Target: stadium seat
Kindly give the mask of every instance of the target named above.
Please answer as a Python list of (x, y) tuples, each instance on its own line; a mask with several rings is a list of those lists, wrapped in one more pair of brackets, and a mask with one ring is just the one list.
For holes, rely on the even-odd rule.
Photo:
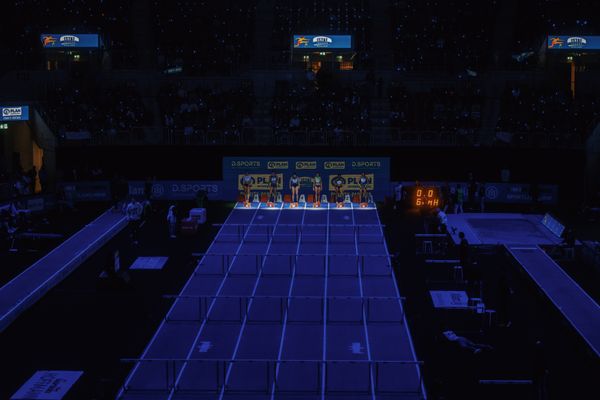
[(307, 196), (307, 202), (310, 203), (314, 202), (314, 195), (310, 194), (308, 195)]
[(260, 201), (261, 203), (265, 203), (269, 201), (268, 195), (266, 193), (262, 193), (260, 197)]
[(289, 194), (285, 194), (284, 197), (284, 202), (289, 203), (291, 202), (291, 195)]

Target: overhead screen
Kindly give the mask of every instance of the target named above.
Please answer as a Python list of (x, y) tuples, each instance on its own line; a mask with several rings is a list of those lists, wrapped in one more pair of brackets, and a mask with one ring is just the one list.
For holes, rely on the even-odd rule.
[(29, 120), (29, 106), (2, 106), (0, 109), (0, 121), (25, 121)]
[(550, 50), (575, 51), (580, 51), (584, 50), (589, 51), (600, 51), (600, 36), (576, 36), (554, 35), (549, 35), (547, 41), (547, 48)]
[(43, 48), (48, 49), (82, 48), (98, 48), (100, 42), (98, 34), (47, 34), (45, 33), (40, 35), (40, 38)]
[(314, 49), (318, 50), (327, 49), (352, 49), (352, 36), (348, 35), (293, 35), (293, 45), (294, 49)]

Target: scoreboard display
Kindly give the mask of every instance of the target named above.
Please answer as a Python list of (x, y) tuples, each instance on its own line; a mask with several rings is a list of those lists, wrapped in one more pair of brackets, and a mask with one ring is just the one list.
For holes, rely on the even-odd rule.
[(413, 205), (419, 208), (433, 208), (441, 206), (440, 192), (438, 187), (433, 187), (415, 186), (413, 196), (414, 200)]

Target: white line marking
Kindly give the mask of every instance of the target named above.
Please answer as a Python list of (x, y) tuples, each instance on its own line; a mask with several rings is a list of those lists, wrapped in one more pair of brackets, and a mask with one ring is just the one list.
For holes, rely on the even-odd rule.
[[(247, 305), (247, 310), (243, 320), (237, 340), (234, 349), (231, 359), (235, 361), (243, 335), (252, 304), (253, 304), (253, 299), (250, 299)], [(227, 370), (222, 389), (220, 390), (219, 400), (222, 400), (225, 392), (225, 388), (228, 380), (230, 376), (233, 365), (233, 363), (230, 363)], [(275, 229), (280, 218), (282, 214), (283, 208), (283, 203), (282, 206), (279, 210), (279, 212), (266, 250), (266, 254), (268, 254), (272, 244), (273, 238), (275, 234)], [(262, 276), (263, 269), (266, 262), (267, 256), (264, 256), (262, 263), (262, 267), (256, 280), (251, 296), (255, 296), (260, 280)]]
[[(197, 334), (185, 359), (190, 359), (206, 324), (207, 324), (208, 317), (214, 306), (223, 288), (237, 257), (244, 243), (246, 237), (251, 229), (252, 223), (258, 214), (261, 205), (259, 204), (250, 222), (246, 231), (242, 237), (230, 264), (228, 267), (223, 279), (216, 293), (211, 302), (210, 306), (206, 312), (206, 316), (203, 320)], [(172, 399), (178, 386), (182, 376), (187, 366), (187, 362), (182, 365), (168, 397), (168, 399)]]
[(321, 396), (322, 400), (325, 400), (326, 388), (326, 376), (327, 344), (327, 306), (328, 284), (329, 258), (329, 241), (330, 229), (329, 224), (330, 216), (330, 212), (331, 207), (328, 207), (326, 212), (327, 214), (326, 241), (325, 262), (324, 285), (324, 296), (323, 319), (323, 353), (322, 357), (323, 363), (321, 372), (322, 376), (321, 382), (322, 390)]
[[(372, 399), (375, 400), (376, 398), (375, 391), (375, 387), (376, 383), (374, 380), (372, 365), (371, 363), (372, 359), (370, 347), (370, 341), (368, 331), (368, 326), (367, 322), (366, 311), (363, 306), (361, 312), (362, 312), (363, 324), (367, 352), (367, 356), (370, 363), (369, 366), (369, 372), (370, 376), (371, 388)], [(358, 272), (360, 296), (364, 298), (362, 275), (361, 267), (358, 263)], [(359, 259), (358, 235), (355, 230), (355, 239), (356, 255)], [(353, 226), (356, 226), (355, 218), (354, 213), (354, 209), (351, 210), (352, 216), (352, 220)], [(353, 343), (353, 346), (358, 344), (358, 351), (360, 351), (360, 343)], [(354, 354), (362, 354), (362, 352), (357, 352)], [(356, 351), (353, 347), (353, 353)], [(357, 261), (360, 263), (360, 259)]]
[[(296, 259), (295, 257), (288, 293), (287, 306), (284, 314), (283, 325), (279, 348), (278, 353), (277, 363), (275, 373), (275, 379), (272, 385), (271, 394), (270, 399), (274, 400), (275, 396), (276, 383), (278, 376), (280, 367), (280, 363), (282, 356), (288, 317), (288, 310), (290, 306), (291, 301), (290, 297), (292, 296), (293, 288), (296, 272), (296, 264), (300, 251), (302, 237), (300, 231), (296, 252)], [(306, 213), (306, 204), (305, 202), (304, 212), (302, 216), (301, 225), (303, 225)]]
[[(183, 293), (191, 283), (195, 277), (196, 272), (209, 252), (227, 222), (231, 217), (236, 209), (235, 205), (234, 208), (227, 217), (224, 223), (220, 228), (204, 255), (198, 262), (196, 267), (188, 280), (180, 292)], [(141, 356), (140, 359), (144, 359), (155, 341), (167, 320), (167, 318), (165, 317), (154, 334)], [(121, 398), (127, 386), (128, 386), (140, 365), (140, 362), (137, 362), (128, 376), (125, 382), (117, 395), (117, 398)], [(177, 304), (180, 299), (176, 299), (166, 315), (167, 316), (174, 310)], [(257, 210), (255, 210), (252, 220), (257, 212)]]

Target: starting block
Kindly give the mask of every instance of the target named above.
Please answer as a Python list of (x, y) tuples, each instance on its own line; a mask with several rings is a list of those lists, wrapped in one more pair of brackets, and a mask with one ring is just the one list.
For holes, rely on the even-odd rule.
[(257, 194), (256, 192), (253, 197), (253, 202), (259, 203), (258, 202), (260, 201), (259, 196), (258, 192)]
[(306, 202), (306, 198), (304, 194), (301, 194), (299, 197), (299, 201), (297, 202), (301, 203), (305, 203)]
[(351, 203), (351, 199), (349, 194), (346, 194), (344, 198), (344, 203)]
[(321, 201), (319, 203), (327, 204), (328, 202), (327, 197), (324, 193), (321, 197)]
[(281, 193), (277, 193), (276, 200), (279, 203), (283, 202), (282, 201), (282, 197)]

